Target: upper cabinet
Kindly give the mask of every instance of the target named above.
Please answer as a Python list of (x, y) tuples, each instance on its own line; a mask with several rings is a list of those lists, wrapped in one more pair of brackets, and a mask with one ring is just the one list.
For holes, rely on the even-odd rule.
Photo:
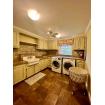
[(19, 33), (15, 31), (13, 31), (13, 48), (19, 48)]
[(57, 40), (48, 40), (48, 49), (51, 50), (58, 50), (58, 47)]
[(85, 50), (85, 46), (86, 40), (85, 36), (79, 36), (74, 38), (73, 47), (74, 50)]
[(41, 49), (43, 50), (46, 49), (44, 50), (48, 49), (47, 44), (47, 40), (43, 39), (38, 39), (38, 49)]
[(20, 33), (20, 42), (31, 44), (37, 44), (37, 39), (24, 34)]
[(38, 39), (38, 49), (45, 50), (58, 50), (58, 47), (57, 40), (48, 40), (42, 39)]

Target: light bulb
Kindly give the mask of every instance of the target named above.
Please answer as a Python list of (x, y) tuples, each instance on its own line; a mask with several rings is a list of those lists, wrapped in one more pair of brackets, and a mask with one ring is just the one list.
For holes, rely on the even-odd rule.
[(56, 38), (60, 38), (61, 36), (60, 32), (59, 34), (56, 35)]

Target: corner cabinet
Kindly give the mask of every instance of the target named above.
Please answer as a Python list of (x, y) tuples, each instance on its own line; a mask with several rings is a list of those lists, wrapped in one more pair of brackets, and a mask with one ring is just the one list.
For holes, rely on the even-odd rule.
[(13, 31), (13, 48), (19, 48), (19, 33), (15, 31)]
[(74, 40), (73, 47), (74, 50), (85, 50), (85, 49), (86, 45), (85, 47), (86, 43), (85, 45), (86, 41), (86, 37), (84, 36), (78, 36), (80, 37), (76, 37), (72, 40)]
[(24, 64), (20, 65), (18, 65), (13, 67), (13, 84), (15, 84), (25, 79), (26, 77), (26, 65)]

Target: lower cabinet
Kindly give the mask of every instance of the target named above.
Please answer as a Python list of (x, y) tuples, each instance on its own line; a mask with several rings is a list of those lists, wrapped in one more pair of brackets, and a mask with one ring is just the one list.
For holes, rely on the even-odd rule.
[(40, 66), (41, 66), (39, 62), (38, 64), (35, 64), (35, 73), (39, 73), (37, 72), (41, 71)]
[(26, 65), (24, 64), (16, 66), (13, 67), (13, 84), (15, 84), (25, 79), (26, 77)]
[(42, 70), (46, 68), (51, 66), (51, 59), (43, 59), (39, 61), (40, 62), (34, 65), (28, 66), (27, 64), (23, 64), (19, 65), (13, 67), (13, 84), (16, 85), (14, 84), (18, 83), (23, 80), (29, 77)]
[(51, 67), (51, 59), (47, 58), (49, 59), (44, 59), (40, 60), (38, 64), (35, 64), (35, 73), (39, 72), (39, 71), (43, 70), (48, 67)]
[(51, 69), (51, 59), (48, 59), (47, 62), (47, 67), (50, 67)]
[(35, 65), (30, 65), (32, 66), (27, 66), (26, 76), (27, 78), (35, 74)]
[(85, 61), (83, 60), (76, 60), (76, 67), (86, 68), (85, 67)]

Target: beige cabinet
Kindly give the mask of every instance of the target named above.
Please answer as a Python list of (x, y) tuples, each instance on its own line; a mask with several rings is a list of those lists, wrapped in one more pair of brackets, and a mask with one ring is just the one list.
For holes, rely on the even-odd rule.
[(51, 67), (51, 59), (49, 58), (45, 58), (47, 59), (43, 59), (43, 69), (48, 68), (46, 67)]
[(47, 66), (51, 68), (51, 59), (50, 57), (47, 61), (48, 66), (47, 64)]
[(76, 60), (76, 66), (78, 67), (85, 68), (85, 61), (83, 60)]
[(15, 31), (13, 31), (13, 48), (19, 48), (19, 33)]
[(32, 66), (27, 66), (27, 78), (35, 74), (35, 65), (30, 65)]
[(40, 70), (46, 69), (45, 68), (45, 60), (43, 59), (41, 60), (40, 60), (39, 64), (40, 62)]
[(13, 84), (15, 84), (25, 79), (26, 77), (26, 65), (24, 64), (16, 66), (13, 67)]
[(58, 50), (58, 47), (57, 40), (48, 40), (48, 49), (54, 50)]
[(43, 70), (45, 65), (43, 64), (45, 64), (43, 59), (41, 59), (38, 64), (35, 64), (35, 73), (39, 72), (39, 71)]
[(37, 39), (33, 37), (31, 37), (27, 35), (20, 33), (20, 42), (26, 43), (29, 44), (37, 44)]
[(43, 40), (43, 49), (48, 49), (47, 40)]
[(76, 50), (84, 50), (85, 48), (86, 39), (85, 36), (78, 36), (80, 37), (76, 37), (74, 38), (73, 49)]
[(48, 49), (47, 44), (47, 40), (43, 39), (38, 39), (38, 49)]
[(41, 71), (41, 67), (40, 63), (36, 64), (35, 65), (35, 73), (39, 73), (37, 72)]
[(39, 72), (39, 71), (43, 70), (48, 67), (51, 67), (51, 59), (49, 58), (45, 58), (47, 59), (41, 59), (38, 64), (35, 64), (35, 73)]

